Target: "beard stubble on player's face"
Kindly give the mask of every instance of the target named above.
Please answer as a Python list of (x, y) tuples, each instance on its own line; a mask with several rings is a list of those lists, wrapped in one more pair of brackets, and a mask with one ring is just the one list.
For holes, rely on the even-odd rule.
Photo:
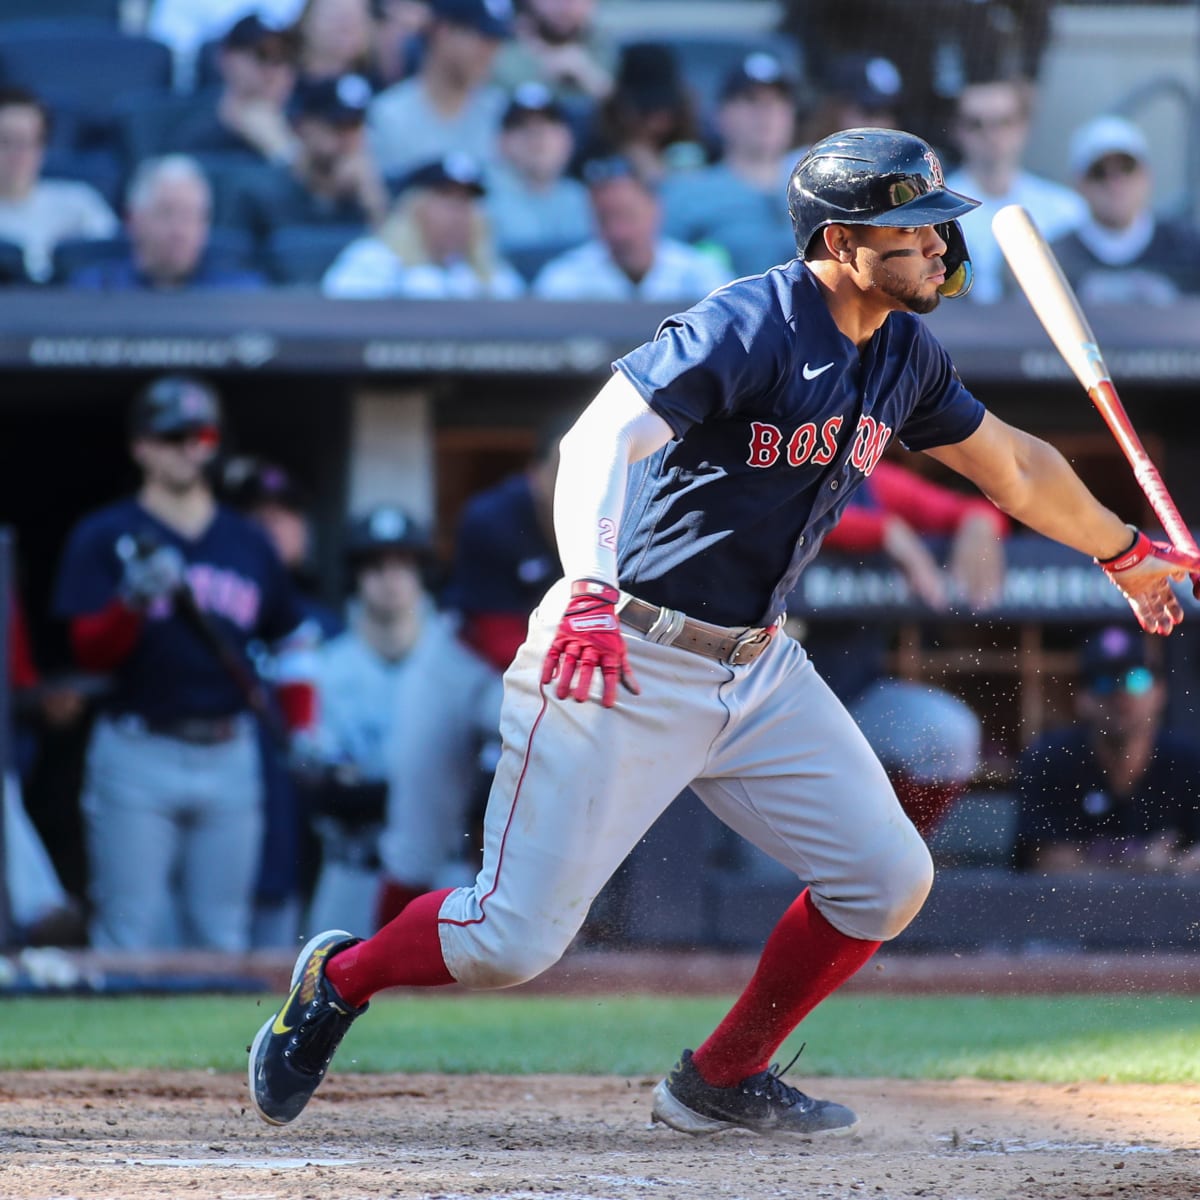
[[(940, 305), (941, 295), (937, 289), (943, 279), (941, 254), (945, 249), (945, 243), (935, 237), (934, 242), (888, 247), (886, 243), (878, 247), (871, 247), (873, 260), (870, 276), (870, 287), (890, 299), (897, 306), (922, 316), (933, 311)], [(904, 236), (901, 230), (879, 230), (885, 239)]]

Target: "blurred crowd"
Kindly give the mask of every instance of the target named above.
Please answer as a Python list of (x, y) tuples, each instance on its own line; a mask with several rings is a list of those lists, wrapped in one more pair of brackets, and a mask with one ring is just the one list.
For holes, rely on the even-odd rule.
[(963, 223), (976, 266), (975, 302), (992, 303), (1013, 290), (989, 223), (1002, 204), (1023, 203), (1062, 252), (1064, 267), (1088, 302), (1165, 303), (1178, 294), (1200, 292), (1200, 235), (1186, 216), (1161, 211), (1145, 132), (1123, 116), (1098, 112), (1061, 147), (1069, 183), (1040, 178), (1023, 165), (1052, 0), (936, 0), (937, 17), (891, 0), (785, 4), (779, 30), (738, 39), (619, 39), (606, 35), (594, 0), (151, 0), (139, 30), (82, 21), (5, 22), (0, 46), (0, 279), (13, 284), (109, 290), (307, 286), (341, 298), (399, 297), (694, 300), (732, 278), (766, 269), (796, 254), (783, 198), (789, 169), (808, 143), (837, 129), (858, 125), (903, 126), (925, 138), (956, 168), (949, 185), (984, 201)]

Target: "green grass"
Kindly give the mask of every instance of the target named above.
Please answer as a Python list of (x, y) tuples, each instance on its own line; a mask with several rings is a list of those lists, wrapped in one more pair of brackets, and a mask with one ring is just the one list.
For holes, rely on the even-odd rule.
[[(925, 1078), (971, 1077), (1065, 1082), (1102, 1079), (1125, 1082), (1200, 1082), (1200, 1005), (1184, 996), (931, 997), (835, 996), (808, 1018), (780, 1054), (785, 1061), (804, 1039), (809, 1044), (796, 1074)], [(512, 995), (449, 997), (378, 997), (369, 1015), (353, 1027), (337, 1059), (337, 1070), (527, 1073), (661, 1074), (682, 1047), (698, 1043), (723, 1014), (728, 1004), (718, 998), (649, 997), (557, 998)], [(176, 998), (19, 998), (0, 1001), (0, 1069), (79, 1068), (244, 1069), (246, 1043), (273, 1009), (276, 997), (183, 996)]]

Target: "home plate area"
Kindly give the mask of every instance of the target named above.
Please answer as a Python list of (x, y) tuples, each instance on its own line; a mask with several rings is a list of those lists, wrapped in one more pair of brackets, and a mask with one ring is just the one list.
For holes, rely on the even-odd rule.
[(0, 1082), (0, 1161), (4, 1162), (2, 1194), (15, 1200), (164, 1199), (191, 1194), (223, 1200), (388, 1197), (434, 1200), (637, 1200), (847, 1198), (957, 1200), (1183, 1200), (1200, 1192), (1200, 1087), (1103, 1084), (1039, 1085), (961, 1080), (949, 1082), (819, 1079), (810, 1089), (853, 1106), (861, 1116), (859, 1132), (831, 1141), (770, 1140), (739, 1132), (698, 1140), (649, 1124), (651, 1077), (374, 1075), (334, 1075), (295, 1125), (276, 1130), (260, 1123), (246, 1105), (244, 1078), (205, 1072), (45, 1072), (8, 1073)]

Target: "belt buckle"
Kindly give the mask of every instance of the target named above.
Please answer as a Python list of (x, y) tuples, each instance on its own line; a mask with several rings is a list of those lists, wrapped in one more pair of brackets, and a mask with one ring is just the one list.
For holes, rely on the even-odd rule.
[(765, 628), (758, 628), (747, 631), (738, 637), (732, 650), (725, 660), (728, 665), (738, 666), (753, 659), (743, 659), (742, 653), (770, 640), (773, 635), (775, 626)]

